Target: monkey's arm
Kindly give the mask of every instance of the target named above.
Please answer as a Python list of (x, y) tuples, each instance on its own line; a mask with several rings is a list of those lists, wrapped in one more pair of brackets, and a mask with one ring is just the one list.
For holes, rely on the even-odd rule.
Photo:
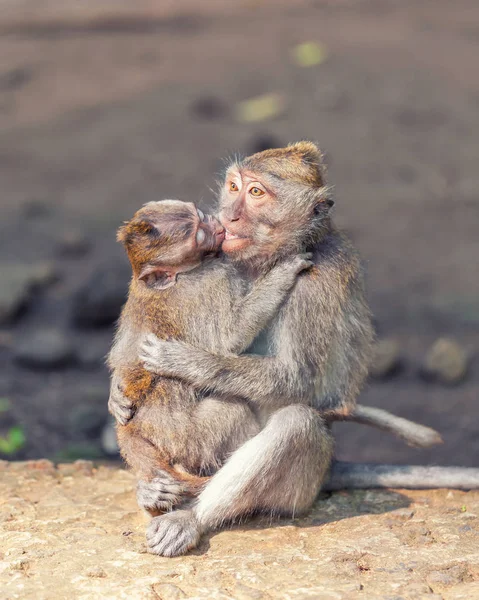
[(263, 276), (254, 282), (252, 289), (245, 297), (236, 299), (231, 312), (230, 324), (226, 331), (221, 331), (221, 337), (218, 341), (217, 350), (220, 354), (240, 354), (250, 347), (256, 337), (268, 324), (277, 313), (281, 305), (293, 287), (299, 274), (303, 271), (309, 269), (312, 265), (310, 253), (298, 255), (275, 265)]
[(179, 378), (200, 389), (207, 389), (220, 394), (241, 396), (263, 405), (278, 406), (294, 403), (305, 403), (327, 413), (335, 411), (348, 412), (353, 406), (367, 372), (372, 333), (368, 311), (363, 299), (361, 285), (350, 275), (351, 283), (340, 270), (328, 274), (328, 265), (322, 265), (321, 271), (311, 276), (310, 272), (299, 278), (282, 309), (275, 335), (276, 355), (270, 357), (254, 356), (219, 356), (177, 341), (161, 341), (153, 336), (148, 337), (140, 352), (140, 357), (148, 370), (166, 376)]
[(387, 432), (395, 435), (407, 443), (406, 444), (414, 447), (427, 448), (443, 442), (439, 433), (433, 429), (400, 417), (378, 408), (365, 406), (358, 404), (352, 410), (349, 414), (343, 415), (335, 413), (330, 417), (325, 415), (326, 421), (339, 421), (354, 422), (375, 427)]
[(244, 397), (262, 404), (270, 404), (281, 405), (300, 402), (298, 392), (298, 385), (293, 385), (285, 374), (285, 366), (275, 357), (249, 356), (219, 356), (176, 340), (163, 341), (151, 334), (146, 337), (140, 351), (140, 359), (148, 371), (168, 377), (179, 378), (199, 389), (205, 389), (219, 394)]
[(468, 490), (479, 488), (479, 469), (475, 468), (428, 466), (390, 465), (385, 464), (351, 463), (338, 461), (333, 463), (329, 478), (322, 487), (322, 491), (332, 491), (346, 489), (359, 489), (382, 488), (417, 489), (447, 488)]

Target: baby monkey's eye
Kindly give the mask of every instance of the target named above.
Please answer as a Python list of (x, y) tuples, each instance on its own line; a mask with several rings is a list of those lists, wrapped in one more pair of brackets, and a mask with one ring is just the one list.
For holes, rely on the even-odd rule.
[(249, 190), (250, 195), (251, 195), (256, 198), (258, 198), (264, 195), (265, 193), (264, 191), (257, 187), (254, 187)]
[(196, 240), (198, 244), (201, 244), (203, 242), (204, 242), (206, 235), (203, 229), (198, 229), (196, 236)]
[(229, 187), (230, 191), (234, 192), (239, 191), (239, 189), (236, 183), (231, 181)]
[(200, 221), (204, 221), (205, 217), (204, 213), (199, 209), (197, 209), (197, 213), (200, 219)]

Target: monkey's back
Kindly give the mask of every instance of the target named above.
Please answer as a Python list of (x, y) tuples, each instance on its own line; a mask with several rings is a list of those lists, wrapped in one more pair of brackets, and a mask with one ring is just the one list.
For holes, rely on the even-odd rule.
[[(180, 275), (176, 284), (165, 290), (150, 289), (138, 282), (132, 280), (128, 299), (121, 316), (119, 333), (123, 328), (134, 332), (131, 345), (127, 350), (130, 362), (132, 354), (137, 356), (141, 341), (147, 333), (153, 333), (160, 339), (174, 338), (210, 350), (218, 350), (225, 328), (229, 325), (228, 318), (235, 293), (239, 293), (229, 275), (227, 267), (218, 261), (218, 264), (205, 264), (193, 272)], [(188, 471), (194, 473), (216, 471), (223, 456), (204, 446), (198, 432), (198, 405), (203, 402), (193, 388), (179, 380), (154, 375), (144, 369), (137, 360), (122, 368), (122, 378), (125, 389), (125, 395), (136, 404), (136, 413), (127, 425), (118, 427), (119, 447), (128, 463), (133, 462), (131, 455), (135, 437), (147, 441), (156, 449), (156, 460), (167, 465), (180, 464)]]

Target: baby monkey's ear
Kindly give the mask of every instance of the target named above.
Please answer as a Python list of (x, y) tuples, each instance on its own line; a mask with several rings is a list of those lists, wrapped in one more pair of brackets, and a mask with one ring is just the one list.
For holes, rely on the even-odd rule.
[(142, 220), (134, 219), (120, 227), (117, 233), (117, 241), (122, 243), (126, 246), (132, 243), (136, 235), (154, 234), (159, 236), (159, 233), (154, 224), (147, 220), (141, 219)]
[(163, 267), (148, 264), (144, 266), (137, 279), (144, 281), (147, 287), (154, 288), (160, 290), (164, 290), (176, 284), (177, 272), (174, 270)]

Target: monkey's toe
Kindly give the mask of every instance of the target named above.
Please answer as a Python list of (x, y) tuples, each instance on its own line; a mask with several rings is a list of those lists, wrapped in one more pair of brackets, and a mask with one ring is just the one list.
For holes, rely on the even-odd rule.
[(146, 534), (148, 549), (150, 553), (156, 554), (169, 557), (183, 555), (189, 550), (197, 546), (200, 538), (200, 529), (197, 520), (191, 511), (179, 510), (157, 517), (153, 518), (148, 527)]

